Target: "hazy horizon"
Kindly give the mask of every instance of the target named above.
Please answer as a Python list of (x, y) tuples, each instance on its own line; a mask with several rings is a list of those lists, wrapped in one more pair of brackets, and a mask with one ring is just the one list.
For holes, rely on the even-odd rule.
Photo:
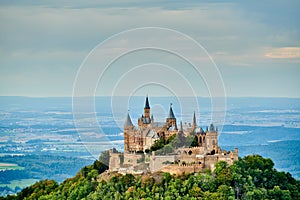
[[(294, 97), (276, 96), (234, 96), (218, 97), (198, 96), (178, 96), (178, 97), (187, 98), (191, 98), (195, 97), (200, 98), (238, 98), (257, 98), (266, 99), (264, 98), (270, 99), (274, 98), (281, 99), (279, 98), (288, 99), (300, 99), (300, 97)], [(13, 97), (32, 98), (72, 98), (74, 97), (72, 96), (23, 96), (13, 95), (9, 96), (5, 95), (0, 95), (0, 97)], [(116, 95), (112, 96), (102, 96), (98, 95), (100, 96), (83, 96), (75, 97), (73, 98), (78, 98), (97, 97), (144, 97), (142, 98), (146, 97), (146, 95), (142, 96), (142, 95), (125, 96), (120, 96)], [(177, 96), (164, 96), (152, 95), (154, 96), (149, 96), (149, 98), (154, 97), (164, 98), (165, 97), (175, 97)]]

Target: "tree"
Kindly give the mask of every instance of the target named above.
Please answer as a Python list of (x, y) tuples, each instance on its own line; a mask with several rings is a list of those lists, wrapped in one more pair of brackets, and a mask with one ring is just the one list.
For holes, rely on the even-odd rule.
[(247, 192), (246, 193), (243, 198), (243, 199), (248, 200), (260, 200), (267, 199), (267, 190), (263, 188), (256, 188), (252, 190)]
[(196, 137), (197, 136), (191, 135), (189, 137), (188, 135), (185, 141), (185, 146), (188, 147), (194, 147), (198, 146), (198, 141)]
[(157, 139), (151, 147), (150, 146), (150, 151), (155, 151), (160, 149), (164, 147), (164, 141), (161, 139), (158, 140)]
[(221, 200), (227, 200), (231, 199), (233, 200), (235, 199), (234, 192), (232, 188), (232, 187), (226, 185), (222, 185), (217, 189), (217, 193), (215, 193), (215, 195), (216, 199)]
[(216, 181), (217, 185), (230, 185), (233, 178), (232, 177), (231, 172), (229, 167), (225, 161), (221, 161), (217, 163), (214, 172), (216, 175)]
[(189, 190), (189, 195), (192, 197), (203, 197), (204, 194), (203, 193), (201, 189), (202, 188), (197, 187), (199, 186), (194, 186), (193, 188)]
[(270, 199), (279, 200), (290, 200), (292, 199), (290, 195), (290, 192), (287, 190), (281, 190), (279, 186), (274, 186), (274, 188), (272, 190), (268, 191)]

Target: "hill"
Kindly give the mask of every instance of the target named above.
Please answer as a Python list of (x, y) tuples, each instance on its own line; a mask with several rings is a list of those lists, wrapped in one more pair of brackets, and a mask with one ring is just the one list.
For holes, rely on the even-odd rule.
[(1, 199), (37, 199), (41, 200), (50, 199), (104, 199), (175, 199), (249, 199), (300, 199), (300, 182), (292, 177), (290, 173), (279, 172), (274, 168), (274, 164), (272, 160), (268, 158), (264, 158), (258, 155), (250, 155), (240, 159), (230, 166), (223, 162), (217, 163), (216, 168), (213, 172), (208, 171), (202, 174), (183, 174), (179, 176), (173, 176), (167, 173), (146, 174), (142, 176), (134, 176), (130, 174), (123, 175), (114, 173), (107, 173), (107, 166), (99, 161), (95, 161), (92, 165), (82, 168), (75, 177), (66, 180), (60, 184), (52, 180), (44, 180), (36, 183), (24, 189), (15, 196), (9, 196)]

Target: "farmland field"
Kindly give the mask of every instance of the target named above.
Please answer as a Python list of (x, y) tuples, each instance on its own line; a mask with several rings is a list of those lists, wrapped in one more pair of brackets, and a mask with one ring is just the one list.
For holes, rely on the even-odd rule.
[(24, 167), (18, 166), (17, 164), (11, 163), (0, 163), (0, 171), (9, 170), (24, 170)]

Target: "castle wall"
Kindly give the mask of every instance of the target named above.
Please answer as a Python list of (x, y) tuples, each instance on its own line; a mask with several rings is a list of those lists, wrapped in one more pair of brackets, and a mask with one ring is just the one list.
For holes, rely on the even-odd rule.
[[(235, 152), (231, 152), (230, 154), (222, 155), (208, 155), (204, 156), (199, 159), (194, 157), (193, 159), (190, 158), (183, 160), (178, 164), (170, 164), (164, 165), (163, 166), (162, 161), (160, 165), (157, 165), (155, 171), (169, 172), (170, 174), (174, 174), (179, 175), (183, 173), (187, 173), (204, 172), (205, 169), (209, 169), (213, 172), (215, 168), (215, 164), (220, 161), (224, 161), (229, 165), (233, 164), (234, 161), (238, 159), (238, 154)], [(160, 158), (159, 157), (160, 161), (164, 160), (164, 158)], [(164, 157), (166, 156), (161, 156)]]
[(110, 157), (109, 162), (109, 170), (112, 171), (118, 171), (119, 167), (120, 169), (121, 163), (120, 156), (123, 154), (119, 153), (115, 153), (111, 151), (113, 150), (110, 150), (109, 153)]
[(204, 168), (205, 169), (203, 164), (191, 165), (181, 165), (169, 164), (171, 165), (166, 165), (160, 170), (163, 172), (167, 172), (171, 174), (179, 175), (185, 173), (185, 174), (199, 172), (204, 172)]
[(150, 162), (149, 168), (150, 166), (150, 171), (153, 172), (160, 171), (164, 166), (163, 162), (175, 162), (175, 159), (176, 155), (168, 155), (156, 156), (154, 152), (153, 153), (151, 157)]
[(132, 165), (134, 166), (138, 164), (138, 162), (144, 158), (144, 154), (138, 153), (124, 153), (124, 163), (122, 164), (127, 165)]

